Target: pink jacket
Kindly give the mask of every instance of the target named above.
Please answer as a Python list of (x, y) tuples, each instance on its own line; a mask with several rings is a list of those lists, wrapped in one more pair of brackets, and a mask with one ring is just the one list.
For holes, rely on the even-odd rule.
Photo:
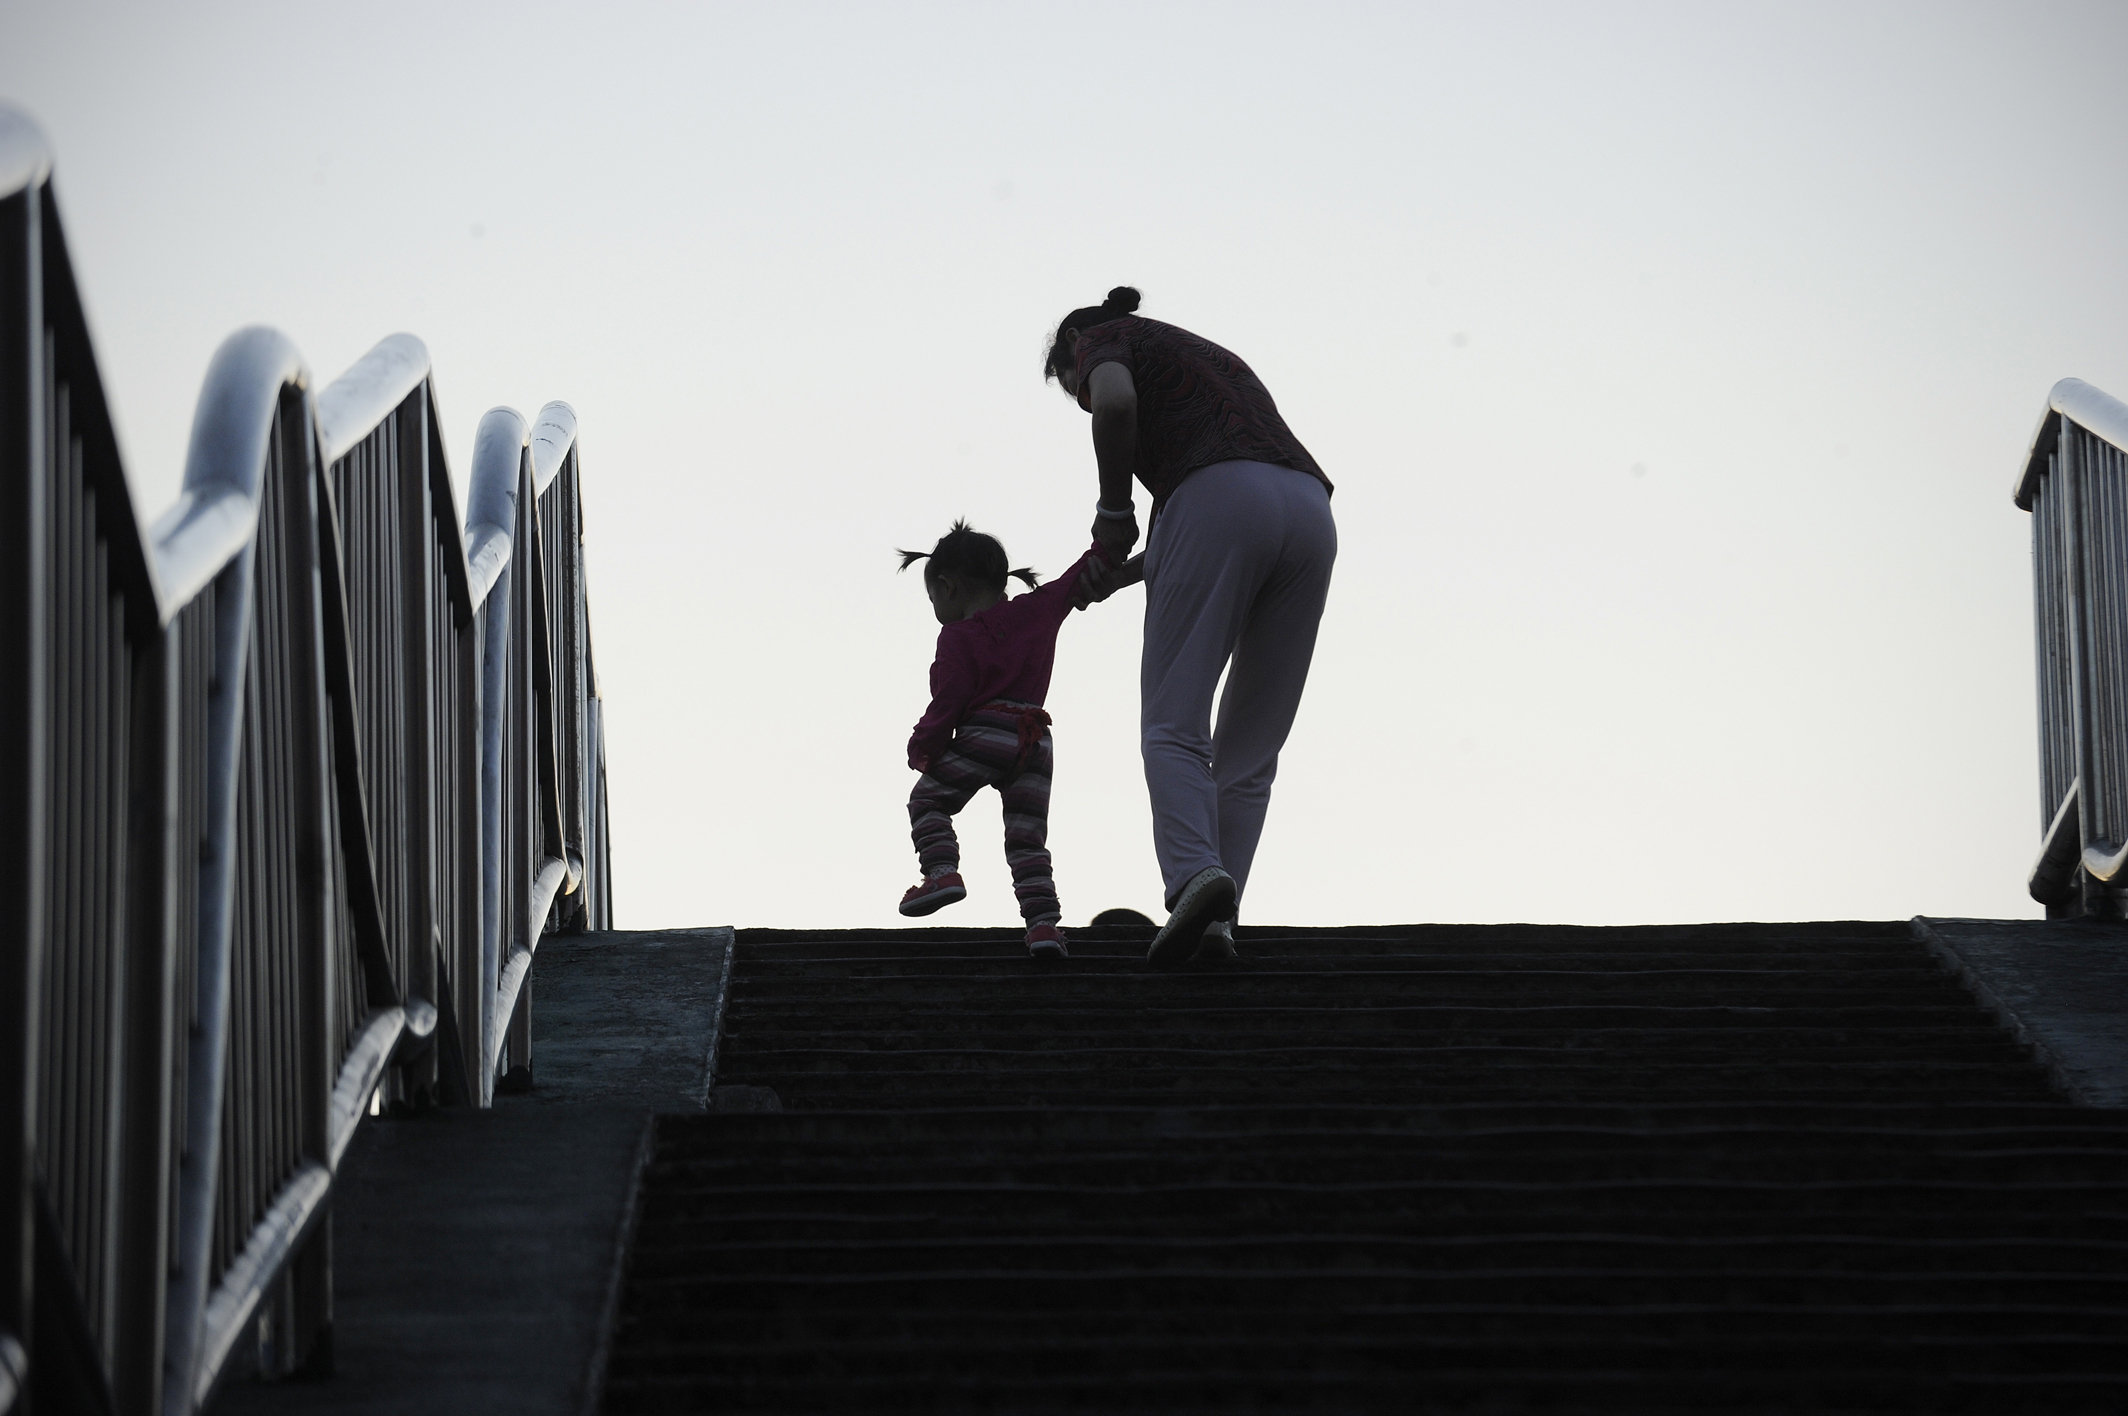
[(1038, 589), (1008, 599), (971, 618), (941, 626), (930, 676), (932, 701), (911, 735), (908, 752), (909, 766), (923, 771), (949, 746), (955, 731), (975, 709), (1001, 698), (1039, 706), (1044, 703), (1053, 668), (1055, 641), (1065, 616), (1071, 611), (1071, 590), (1090, 561), (1106, 562), (1097, 543), (1066, 571)]

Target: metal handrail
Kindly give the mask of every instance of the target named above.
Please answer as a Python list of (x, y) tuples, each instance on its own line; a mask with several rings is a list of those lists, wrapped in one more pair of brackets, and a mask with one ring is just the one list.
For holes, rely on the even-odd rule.
[(384, 338), (316, 398), (316, 415), (322, 460), (329, 464), (339, 462), (429, 380), (431, 367), (427, 348), (413, 335), (401, 333)]
[[(293, 345), (272, 330), (248, 329), (225, 341), (210, 364), (188, 453), (180, 515), (169, 527), (174, 541), (150, 534), (163, 581), (216, 587), (212, 690), (207, 712), (206, 797), (197, 900), (194, 1024), (190, 1039), (179, 1168), (176, 1249), (165, 1338), (166, 1409), (189, 1410), (194, 1373), (220, 1365), (203, 1359), (202, 1349), (215, 1334), (205, 1332), (220, 1163), (231, 984), (230, 945), (235, 901), (236, 831), (244, 682), (255, 585), (253, 552), (267, 467), (286, 390), (302, 396), (309, 377)], [(279, 1231), (301, 1234), (316, 1214), (316, 1203), (278, 1224)], [(299, 1172), (301, 1194), (321, 1196), (314, 1161)], [(201, 524), (194, 509), (208, 514), (216, 537), (183, 537), (187, 528)], [(164, 625), (186, 598), (161, 606)]]
[(2128, 883), (2128, 405), (2073, 377), (2053, 386), (2013, 490), (2013, 502), (2032, 516), (2042, 844), (2027, 881), (2029, 893), (2054, 916), (2121, 912), (2112, 890)]
[[(585, 637), (554, 632), (553, 611), (558, 605), (580, 622), (584, 613), (583, 577), (575, 543), (580, 514), (575, 483), (577, 418), (567, 403), (548, 403), (530, 429), (513, 409), (491, 409), (477, 430), (468, 499), (466, 540), (470, 581), (486, 643), (525, 643), (536, 652), (485, 655), (483, 690), (482, 820), (495, 830), (486, 840), (485, 873), (490, 882), (480, 967), (490, 1006), (480, 1020), (480, 1051), (490, 1083), (529, 1068), (530, 1032), (521, 1000), (544, 920), (559, 897), (577, 897), (576, 916), (596, 928), (609, 923), (603, 855), (592, 874), (590, 821), (568, 812), (563, 783), (603, 782), (603, 748), (589, 755), (579, 734), (557, 734), (557, 716), (597, 697)], [(511, 742), (551, 742), (551, 758), (510, 757), (504, 747)], [(540, 722), (539, 732), (512, 733), (510, 724)], [(540, 831), (529, 830), (534, 814), (521, 808), (537, 802)], [(559, 520), (567, 534), (550, 535), (543, 522)], [(557, 695), (555, 684), (567, 683), (573, 691)], [(602, 810), (604, 787), (594, 786)]]
[(329, 1199), (336, 1169), (361, 1120), (380, 1101), (487, 1101), (501, 1071), (530, 1065), (529, 997), (522, 983), (540, 936), (558, 926), (610, 924), (602, 743), (584, 600), (573, 413), (551, 404), (533, 433), (508, 409), (483, 420), (470, 526), (461, 529), (443, 456), (427, 349), (395, 334), (317, 394), (292, 343), (269, 329), (240, 330), (217, 351), (205, 379), (179, 499), (143, 536), (133, 515), (50, 194), (47, 148), (26, 119), (0, 108), (0, 562), (12, 579), (0, 613), (0, 659), (21, 670), (0, 698), (0, 808), (0, 1416), (31, 1402), (179, 1416), (206, 1402), (240, 1339), (263, 1328), (274, 1335), (266, 1365), (288, 1371), (318, 1347), (330, 1307)]
[(2020, 510), (2030, 511), (2041, 480), (2058, 445), (2061, 426), (2065, 419), (2115, 447), (2128, 447), (2128, 405), (2084, 381), (2073, 377), (2059, 380), (2050, 391), (2047, 406), (2031, 439), (2026, 460), (2012, 498)]

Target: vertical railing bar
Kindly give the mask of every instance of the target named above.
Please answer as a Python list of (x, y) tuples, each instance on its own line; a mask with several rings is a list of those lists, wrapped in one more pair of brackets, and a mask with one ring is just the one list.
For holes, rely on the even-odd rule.
[(165, 1411), (173, 1416), (190, 1411), (211, 1253), (219, 1161), (225, 1042), (229, 1017), (229, 940), (235, 917), (230, 891), (234, 878), (233, 833), (237, 822), (236, 777), (249, 634), (253, 549), (248, 543), (214, 579), (212, 690), (204, 720), (207, 761), (198, 884), (192, 1037), (188, 1045), (184, 1152), (178, 1181), (177, 1260), (167, 1307), (163, 1387)]
[(478, 1017), (478, 1103), (483, 1107), (492, 1103), (495, 1044), (491, 1002), (498, 987), (502, 953), (506, 949), (505, 856), (511, 843), (505, 841), (504, 727), (509, 720), (507, 667), (513, 568), (506, 563), (489, 591), (486, 610), (482, 724), (480, 733), (482, 870), (483, 886), (480, 973), (477, 983)]
[(172, 1014), (179, 829), (179, 725), (176, 707), (182, 700), (182, 627), (174, 626), (144, 643), (135, 656), (126, 715), (136, 779), (128, 804), (129, 859), (138, 865), (129, 873), (127, 951), (131, 981), (125, 1025), (125, 1128), (119, 1175), (124, 1197), (117, 1246), (123, 1267), (114, 1284), (122, 1295), (114, 1328), (115, 1368), (112, 1381), (119, 1411), (146, 1416), (161, 1405), (158, 1352), (162, 1330), (172, 1075)]
[(2116, 499), (2102, 464), (2090, 456), (2091, 446), (2077, 429), (2071, 433), (2079, 439), (2078, 458), (2099, 514), (2088, 522), (2085, 552), (2091, 580), (2090, 618), (2087, 637), (2091, 647), (2091, 683), (2094, 707), (2091, 730), (2093, 755), (2102, 787), (2099, 803), (2098, 832), (2100, 839), (2114, 839), (2121, 819), (2117, 804), (2120, 782), (2114, 731), (2118, 708), (2116, 686), (2111, 671), (2117, 583), (2107, 553), (2113, 542)]
[[(2093, 821), (2094, 839), (2107, 839), (2111, 830), (2113, 785), (2107, 728), (2110, 706), (2104, 671), (2108, 580), (2103, 556), (2108, 509), (2105, 484), (2078, 444), (2075, 455), (2084, 502), (2083, 524), (2080, 529), (2083, 564), (2085, 616), (2083, 638), (2086, 700), (2089, 710), (2085, 734), (2095, 779)], [(2065, 424), (2063, 438), (2074, 439), (2075, 429)]]
[[(301, 615), (291, 603), (290, 658), (299, 659), (306, 671), (286, 680), (304, 698), (295, 745), (301, 747), (308, 789), (297, 796), (305, 833), (322, 847), (336, 825), (330, 798), (347, 789), (350, 779), (336, 780), (329, 765), (332, 739), (324, 669), (326, 604), (321, 593), (321, 544), (313, 529), (325, 524), (323, 461), (317, 458), (307, 397), (286, 391), (280, 428), (284, 463), (294, 492), (284, 545)], [(331, 1099), (342, 1050), (327, 1023), (334, 1015), (339, 900), (347, 856), (343, 847), (341, 871), (327, 870), (324, 889), (312, 904), (307, 927), (291, 933), (291, 941), (303, 941), (290, 982), (299, 990), (292, 1000), (294, 1075), (291, 1146), (273, 1188), (303, 1160), (331, 1167)], [(291, 1368), (298, 1354), (309, 1352), (330, 1319), (330, 1215), (297, 1260), (299, 1273), (291, 1278), (291, 1309), (296, 1331), (289, 1333), (284, 1363)], [(307, 1266), (311, 1282), (299, 1288), (293, 1282)]]
[(2046, 802), (2058, 769), (2052, 759), (2051, 735), (2054, 718), (2052, 695), (2051, 574), (2051, 568), (2045, 549), (2054, 491), (2051, 476), (2043, 478), (2036, 492), (2032, 512), (2031, 535), (2034, 570), (2034, 627), (2039, 696), (2038, 713), (2042, 761), (2040, 786), (2041, 790), (2042, 831), (2051, 819)]
[(2107, 544), (2110, 506), (2105, 481), (2072, 424), (2065, 422), (2062, 431), (2063, 441), (2072, 441), (2084, 498), (2082, 537), (2086, 614), (2083, 640), (2087, 700), (2090, 710), (2086, 731), (2094, 778), (2093, 840), (2112, 839), (2114, 783), (2109, 745), (2110, 693), (2105, 672), (2109, 589), (2104, 551)]
[[(60, 692), (52, 710), (64, 729), (58, 740), (55, 807), (65, 815), (55, 837), (56, 894), (59, 898), (52, 943), (57, 965), (51, 999), (53, 1032), (62, 1042), (56, 1053), (63, 1067), (53, 1098), (54, 1166), (47, 1176), (47, 1195), (57, 1211), (70, 1259), (79, 1264), (81, 1241), (78, 1193), (86, 1170), (84, 1120), (92, 1114), (84, 1012), (84, 892), (64, 877), (80, 869), (83, 853), (82, 782), (85, 736), (82, 708), (84, 656), (72, 651), (63, 656), (63, 672), (53, 677)], [(75, 465), (69, 386), (54, 378), (53, 450), (55, 486), (53, 562), (58, 572), (51, 643), (71, 649), (81, 643), (77, 593), (81, 577), (78, 537), (80, 482)], [(81, 1303), (85, 1311), (94, 1299), (84, 1292)]]
[[(46, 946), (50, 954), (44, 993), (32, 1005), (43, 1015), (50, 1039), (49, 1053), (56, 1067), (46, 1067), (40, 1109), (43, 1124), (35, 1144), (44, 1148), (43, 1178), (48, 1194), (63, 1196), (69, 1193), (75, 1160), (69, 1122), (79, 1114), (73, 1092), (79, 1077), (74, 1018), (64, 1003), (75, 992), (72, 912), (77, 905), (72, 892), (58, 887), (72, 860), (73, 837), (62, 820), (62, 830), (52, 831), (46, 889), (52, 904)], [(50, 516), (46, 528), (52, 583), (46, 614), (46, 641), (55, 646), (71, 644), (70, 608), (73, 567), (69, 550), (71, 485), (59, 466), (66, 446), (63, 391), (56, 375), (48, 383), (47, 426), (53, 431), (47, 461), (35, 474), (49, 486)], [(76, 664), (73, 656), (55, 654), (46, 713), (54, 728), (50, 745), (52, 795), (49, 804), (53, 813), (75, 798), (71, 744), (76, 725), (68, 706)], [(47, 369), (55, 364), (55, 345), (48, 333), (40, 332)]]
[(2107, 717), (2105, 721), (2105, 773), (2109, 785), (2105, 839), (2118, 843), (2128, 819), (2128, 762), (2124, 762), (2124, 752), (2128, 752), (2128, 686), (2124, 686), (2124, 603), (2124, 556), (2128, 556), (2127, 507), (2115, 462), (2100, 441), (2084, 428), (2077, 428), (2082, 456), (2094, 464), (2101, 485), (2107, 490), (2107, 528), (2097, 553), (2107, 578), (2107, 633), (2097, 662), (2107, 689)]
[[(2093, 781), (2090, 840), (2105, 840), (2108, 834), (2111, 788), (2105, 744), (2106, 696), (2102, 670), (2105, 605), (2105, 574), (2099, 550), (2104, 545), (2105, 498), (2103, 485), (2078, 445), (2070, 453), (2076, 466), (2082, 510), (2078, 532), (2080, 550), (2084, 613), (2079, 646), (2082, 652), (2083, 700), (2087, 712), (2083, 733)], [(2066, 446), (2074, 443), (2075, 429), (2065, 421), (2061, 437)]]
[[(2115, 789), (2095, 748), (2096, 708), (2092, 591), (2093, 585), (2089, 482), (2073, 422), (2064, 415), (2058, 440), (2058, 464), (2065, 494), (2063, 508), (2064, 559), (2068, 573), (2068, 627), (2071, 734), (2079, 782), (2083, 784), (2078, 794), (2079, 838), (2087, 851), (2105, 839), (2105, 804)], [(2082, 912), (2091, 913), (2102, 895), (2098, 883), (2084, 869), (2076, 873), (2083, 899)]]
[(87, 525), (94, 562), (88, 618), (96, 624), (97, 652), (90, 668), (96, 682), (94, 719), (97, 730), (94, 745), (99, 827), (94, 839), (91, 878), (103, 887), (91, 891), (95, 909), (97, 994), (103, 1037), (97, 1051), (99, 1109), (93, 1119), (100, 1129), (96, 1174), (101, 1189), (94, 1274), (97, 1293), (93, 1311), (106, 1372), (116, 1364), (113, 1342), (117, 1308), (115, 1245), (121, 1198), (115, 1170), (124, 1118), (120, 1109), (126, 974), (118, 966), (124, 933), (123, 894), (107, 884), (127, 879), (123, 860), (115, 853), (124, 843), (123, 763), (114, 750), (113, 734), (123, 721), (115, 710), (120, 691), (118, 652), (123, 642), (122, 624), (113, 634), (112, 611), (123, 606), (112, 594), (108, 553), (98, 530), (92, 500)]
[(21, 614), (0, 616), (0, 660), (12, 668), (0, 683), (0, 857), (0, 935), (21, 943), (0, 953), (0, 1060), (0, 1280), (0, 1339), (10, 1360), (27, 1349), (32, 1327), (33, 1200), (40, 1104), (48, 843), (42, 824), (49, 806), (46, 774), (49, 564), (46, 538), (48, 504), (46, 392), (49, 376), (44, 329), (41, 184), (33, 181), (0, 201), (0, 571)]
[[(399, 708), (405, 729), (396, 757), (401, 776), (404, 879), (400, 921), (404, 955), (399, 976), (409, 996), (439, 1002), (434, 944), (439, 916), (434, 855), (437, 828), (433, 813), (437, 779), (433, 687), (434, 659), (428, 533), (431, 520), (429, 483), (426, 470), (428, 383), (426, 379), (401, 402), (391, 421), (396, 521), (392, 543), (399, 548), (393, 580), (399, 596)], [(437, 1085), (437, 1048), (429, 1048), (414, 1080), (417, 1087), (433, 1092)]]
[(176, 891), (172, 888), (179, 869), (179, 726), (176, 705), (182, 701), (182, 627), (176, 626), (148, 640), (134, 657), (126, 714), (136, 778), (128, 803), (129, 860), (138, 864), (129, 874), (127, 950), (131, 982), (125, 1027), (125, 1127), (120, 1175), (124, 1199), (116, 1248), (124, 1266), (114, 1282), (121, 1295), (114, 1331), (114, 1392), (119, 1410), (139, 1416), (158, 1410), (161, 1398), (157, 1357), (162, 1332), (170, 1126)]
[(2062, 549), (2063, 491), (2058, 471), (2058, 453), (2048, 453), (2044, 488), (2044, 524), (2035, 523), (2035, 535), (2044, 558), (2046, 597), (2045, 664), (2048, 711), (2044, 723), (2045, 741), (2055, 769), (2054, 789), (2042, 799), (2041, 830), (2050, 824), (2066, 793), (2068, 780), (2074, 777), (2073, 753), (2070, 749), (2070, 705), (2066, 682), (2067, 655), (2066, 588)]
[[(461, 1011), (460, 1037), (473, 1046), (465, 1051), (465, 1082), (470, 1100), (478, 1103), (482, 1094), (482, 1027), (486, 999), (480, 989), (482, 956), (488, 927), (486, 884), (488, 880), (487, 843), (481, 814), (488, 763), (481, 735), (484, 719), (484, 647), (488, 620), (484, 608), (466, 615), (454, 640), (452, 671), (454, 731), (453, 807), (456, 825), (454, 878), (460, 901), (457, 917), (461, 931), (454, 986)], [(440, 534), (454, 539), (461, 534), (456, 526), (439, 526)], [(439, 544), (438, 556), (447, 556), (450, 550)]]

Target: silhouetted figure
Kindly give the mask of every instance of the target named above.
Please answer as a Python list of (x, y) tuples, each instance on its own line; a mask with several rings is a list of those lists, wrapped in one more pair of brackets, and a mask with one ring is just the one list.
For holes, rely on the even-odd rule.
[[(1169, 917), (1147, 952), (1150, 964), (1173, 967), (1199, 954), (1233, 953), (1231, 926), (1260, 838), (1278, 758), (1302, 696), (1338, 546), (1327, 477), (1283, 421), (1268, 390), (1239, 357), (1189, 331), (1138, 316), (1139, 292), (1119, 286), (1102, 305), (1074, 310), (1060, 322), (1044, 367), (1090, 414), (1100, 485), (1093, 534), (1116, 568), (1088, 573), (1077, 591), (1086, 602), (1142, 580), (1148, 586), (1141, 674), (1141, 743)], [(1139, 536), (1132, 495), (1133, 479), (1153, 498), (1147, 549), (1125, 560)], [(1228, 675), (1214, 727), (1211, 702), (1222, 672)]]
[(1103, 562), (1098, 544), (1055, 582), (1008, 600), (1005, 585), (1014, 576), (1037, 588), (1040, 578), (1028, 569), (1011, 570), (1001, 543), (958, 522), (930, 553), (902, 551), (902, 568), (924, 559), (926, 590), (941, 628), (930, 676), (932, 700), (909, 740), (908, 765), (922, 773), (907, 804), (924, 879), (905, 893), (899, 908), (904, 916), (925, 916), (966, 896), (952, 819), (982, 787), (993, 786), (1002, 796), (1006, 855), (1026, 929), (1025, 945), (1036, 958), (1063, 958), (1067, 952), (1046, 838), (1053, 750), (1046, 699), (1060, 624), (1074, 606), (1073, 590), (1082, 572)]

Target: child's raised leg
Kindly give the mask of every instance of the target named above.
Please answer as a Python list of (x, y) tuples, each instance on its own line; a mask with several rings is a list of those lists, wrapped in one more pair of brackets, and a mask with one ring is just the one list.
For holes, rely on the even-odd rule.
[(938, 760), (919, 779), (908, 802), (913, 843), (925, 877), (958, 871), (959, 860), (958, 842), (951, 819), (986, 782), (980, 779), (962, 781), (956, 767), (972, 765), (950, 753)]
[(905, 893), (899, 911), (908, 916), (924, 916), (965, 897), (965, 886), (958, 873), (959, 849), (951, 818), (965, 807), (976, 791), (992, 783), (996, 770), (979, 759), (949, 748), (920, 776), (908, 802), (913, 840), (924, 879)]

